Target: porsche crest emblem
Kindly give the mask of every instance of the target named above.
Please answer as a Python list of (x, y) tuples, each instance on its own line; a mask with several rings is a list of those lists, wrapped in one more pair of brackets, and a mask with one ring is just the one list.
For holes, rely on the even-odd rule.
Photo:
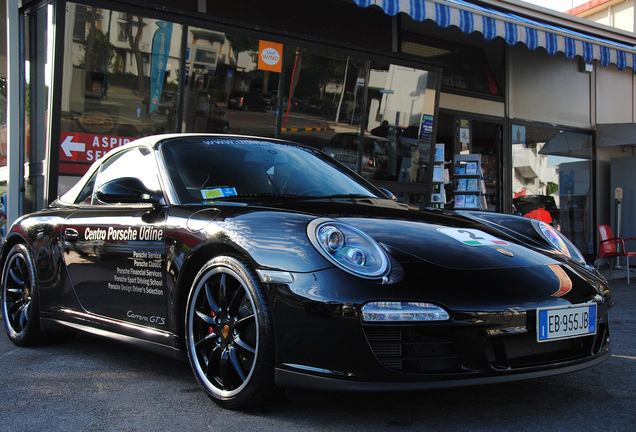
[(514, 253), (506, 249), (500, 248), (498, 248), (497, 251), (502, 254), (509, 257), (514, 257)]
[(221, 332), (224, 339), (228, 337), (229, 333), (229, 327), (230, 326), (226, 325), (222, 328)]

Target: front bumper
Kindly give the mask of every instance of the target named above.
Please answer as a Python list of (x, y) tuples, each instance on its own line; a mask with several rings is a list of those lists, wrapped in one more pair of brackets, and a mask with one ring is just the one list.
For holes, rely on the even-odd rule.
[[(529, 295), (508, 295), (509, 270), (490, 275), (489, 281), (498, 281), (504, 288), (490, 289), (494, 296), (476, 296), (475, 292), (488, 288), (473, 273), (457, 274), (452, 281), (445, 275), (427, 280), (428, 289), (416, 288), (408, 277), (396, 285), (375, 284), (347, 275), (335, 268), (310, 274), (296, 274), (294, 284), (270, 286), (276, 338), (276, 382), (280, 387), (325, 390), (399, 390), (450, 387), (501, 382), (548, 376), (575, 371), (593, 366), (610, 357), (608, 311), (612, 304), (610, 296), (597, 305), (598, 328), (595, 335), (538, 343), (536, 335), (536, 308), (553, 306), (562, 299), (539, 296), (533, 301)], [(368, 300), (432, 301), (448, 310), (453, 318), (447, 322), (369, 324), (361, 321), (360, 308)], [(531, 272), (538, 280), (529, 276), (515, 285), (515, 290), (528, 290), (545, 276), (535, 269)], [(581, 292), (594, 290), (587, 275), (580, 278), (573, 275), (574, 289)], [(464, 283), (464, 287), (457, 289), (456, 298), (448, 294), (449, 287)], [(432, 287), (446, 283), (446, 293)], [(510, 302), (517, 296), (525, 300), (516, 304)], [(412, 269), (405, 268), (405, 274), (412, 274)]]
[(528, 371), (517, 373), (486, 376), (480, 375), (456, 376), (451, 379), (446, 379), (391, 382), (358, 381), (348, 380), (334, 375), (311, 373), (301, 370), (295, 370), (293, 365), (288, 365), (284, 368), (275, 368), (275, 381), (277, 386), (281, 388), (308, 389), (319, 391), (346, 391), (353, 392), (426, 390), (442, 388), (451, 388), (501, 383), (529, 379), (546, 377), (573, 372), (595, 366), (610, 358), (611, 354), (609, 350), (583, 362), (578, 362), (556, 368)]

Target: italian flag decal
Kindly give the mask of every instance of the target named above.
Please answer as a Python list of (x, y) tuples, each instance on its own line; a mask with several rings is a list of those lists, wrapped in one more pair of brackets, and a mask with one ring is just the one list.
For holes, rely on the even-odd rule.
[(438, 231), (453, 238), (458, 241), (470, 246), (481, 246), (485, 245), (490, 246), (496, 245), (499, 246), (508, 244), (507, 242), (484, 232), (476, 229), (450, 228), (439, 228)]

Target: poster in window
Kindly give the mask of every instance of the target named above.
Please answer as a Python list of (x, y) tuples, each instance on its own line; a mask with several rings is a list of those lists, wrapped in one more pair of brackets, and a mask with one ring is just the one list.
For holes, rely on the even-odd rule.
[(444, 149), (445, 145), (442, 143), (437, 143), (435, 146), (435, 162), (443, 162), (444, 160)]
[(282, 68), (282, 60), (283, 44), (259, 40), (258, 69), (274, 72), (281, 72)]
[(443, 179), (442, 166), (434, 166), (433, 173), (433, 182), (443, 182)]

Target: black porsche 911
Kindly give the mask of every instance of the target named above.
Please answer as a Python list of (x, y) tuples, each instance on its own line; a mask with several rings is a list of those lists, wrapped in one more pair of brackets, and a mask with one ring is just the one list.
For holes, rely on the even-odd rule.
[(283, 388), (352, 391), (411, 390), (509, 381), (565, 373), (596, 365), (610, 357), (608, 311), (613, 303), (607, 281), (594, 270), (568, 240), (547, 224), (521, 217), (483, 212), (454, 212), (419, 208), (398, 202), (319, 150), (288, 142), (262, 138), (221, 135), (164, 135), (143, 138), (114, 150), (93, 165), (76, 186), (45, 210), (19, 218), (11, 227), (1, 251), (3, 312), (8, 337), (18, 346), (34, 345), (50, 334), (83, 331), (175, 357), (188, 359), (199, 382), (212, 399), (224, 407), (240, 409), (259, 405)]

